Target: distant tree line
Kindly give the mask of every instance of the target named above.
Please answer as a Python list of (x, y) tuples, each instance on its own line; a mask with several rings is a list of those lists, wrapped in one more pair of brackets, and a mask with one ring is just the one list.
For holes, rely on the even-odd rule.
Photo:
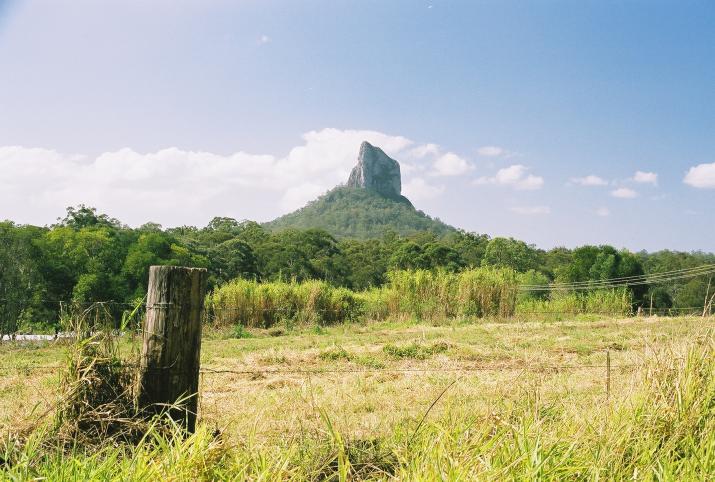
[[(47, 329), (57, 325), (59, 301), (104, 301), (131, 302), (145, 295), (149, 265), (181, 265), (208, 268), (210, 289), (236, 278), (252, 279), (260, 281), (316, 279), (357, 290), (385, 284), (388, 271), (402, 269), (441, 269), (455, 272), (469, 267), (486, 266), (510, 267), (522, 274), (521, 278), (530, 284), (593, 281), (687, 268), (715, 263), (715, 255), (707, 253), (662, 251), (654, 253), (634, 253), (609, 246), (585, 246), (574, 249), (558, 248), (543, 250), (518, 240), (457, 231), (439, 234), (424, 231), (404, 237), (388, 230), (380, 239), (336, 239), (325, 231), (317, 229), (291, 229), (272, 231), (255, 222), (215, 217), (205, 228), (185, 227), (165, 229), (154, 223), (133, 229), (91, 207), (69, 208), (65, 217), (48, 228), (0, 222), (0, 331)], [(702, 306), (709, 286), (707, 276), (669, 283), (633, 287), (633, 298), (639, 306), (661, 308)]]

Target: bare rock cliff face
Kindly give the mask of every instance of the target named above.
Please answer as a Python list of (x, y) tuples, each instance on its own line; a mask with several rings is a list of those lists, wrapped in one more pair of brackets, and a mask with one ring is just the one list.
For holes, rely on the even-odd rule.
[(388, 198), (399, 200), (406, 200), (401, 194), (401, 176), (399, 163), (385, 154), (380, 148), (373, 146), (367, 142), (363, 142), (360, 148), (357, 165), (352, 170), (347, 183), (347, 187), (357, 188), (361, 188), (374, 191)]

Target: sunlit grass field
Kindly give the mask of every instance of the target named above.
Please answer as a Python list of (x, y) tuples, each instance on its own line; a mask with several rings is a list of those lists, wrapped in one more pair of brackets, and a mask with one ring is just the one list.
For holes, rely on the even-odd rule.
[[(707, 477), (715, 467), (715, 382), (712, 335), (713, 319), (694, 317), (671, 318), (585, 319), (555, 322), (456, 321), (448, 324), (374, 323), (324, 327), (205, 330), (203, 341), (199, 432), (185, 441), (149, 437), (139, 448), (108, 448), (86, 454), (80, 449), (62, 456), (34, 450), (31, 442), (15, 448), (7, 435), (42, 426), (42, 416), (53, 411), (64, 354), (61, 343), (0, 345), (0, 430), (5, 436), (4, 477), (21, 479), (35, 477), (107, 480), (275, 479), (314, 480), (380, 479), (457, 480), (611, 479), (662, 480)], [(139, 341), (125, 340), (121, 348), (128, 358), (139, 348)]]

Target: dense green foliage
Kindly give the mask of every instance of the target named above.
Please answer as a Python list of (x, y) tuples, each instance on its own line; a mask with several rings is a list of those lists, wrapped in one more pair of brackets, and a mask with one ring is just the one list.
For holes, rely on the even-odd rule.
[(380, 237), (389, 229), (401, 235), (408, 235), (427, 230), (440, 236), (455, 229), (437, 219), (433, 219), (424, 213), (415, 209), (407, 199), (403, 201), (390, 199), (367, 189), (337, 187), (300, 209), (276, 219), (265, 225), (271, 230), (320, 228), (339, 238), (366, 239)]
[[(418, 231), (428, 225), (415, 225), (412, 234), (404, 235), (388, 227), (404, 226), (390, 217), (385, 217), (384, 235), (368, 239), (338, 239), (322, 229), (282, 229), (274, 231), (254, 222), (215, 217), (205, 228), (187, 227), (164, 229), (153, 223), (133, 229), (89, 207), (68, 208), (67, 216), (51, 227), (20, 226), (10, 222), (0, 222), (0, 333), (54, 328), (58, 324), (59, 302), (111, 301), (130, 304), (145, 295), (149, 266), (159, 264), (183, 265), (208, 268), (210, 289), (238, 278), (246, 280), (297, 282), (320, 280), (330, 285), (363, 292), (386, 286), (389, 271), (412, 270), (456, 272), (479, 267), (511, 268), (518, 273), (520, 284), (546, 284), (552, 282), (594, 281), (617, 277), (668, 271), (715, 263), (715, 255), (697, 252), (689, 253), (665, 251), (654, 253), (633, 253), (608, 246), (586, 246), (575, 249), (557, 248), (545, 251), (511, 238), (495, 238), (451, 229)], [(707, 276), (634, 288), (628, 294), (634, 305), (658, 310), (702, 307), (707, 293), (715, 291), (715, 282), (709, 289)], [(337, 190), (325, 196), (362, 196), (371, 200), (372, 193), (362, 190)], [(543, 300), (548, 297), (539, 292), (520, 296), (528, 300)], [(425, 221), (413, 210), (405, 219), (416, 216)], [(347, 216), (359, 219), (362, 214), (354, 213)], [(413, 209), (398, 203), (400, 209)]]

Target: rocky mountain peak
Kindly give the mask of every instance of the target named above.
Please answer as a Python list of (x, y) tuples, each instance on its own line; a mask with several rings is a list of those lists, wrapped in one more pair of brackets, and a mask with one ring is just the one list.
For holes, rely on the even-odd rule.
[(374, 191), (386, 197), (394, 199), (404, 199), (401, 195), (401, 176), (399, 163), (385, 154), (383, 150), (365, 141), (360, 146), (357, 165), (352, 170), (347, 183), (347, 187), (357, 188), (361, 188)]

